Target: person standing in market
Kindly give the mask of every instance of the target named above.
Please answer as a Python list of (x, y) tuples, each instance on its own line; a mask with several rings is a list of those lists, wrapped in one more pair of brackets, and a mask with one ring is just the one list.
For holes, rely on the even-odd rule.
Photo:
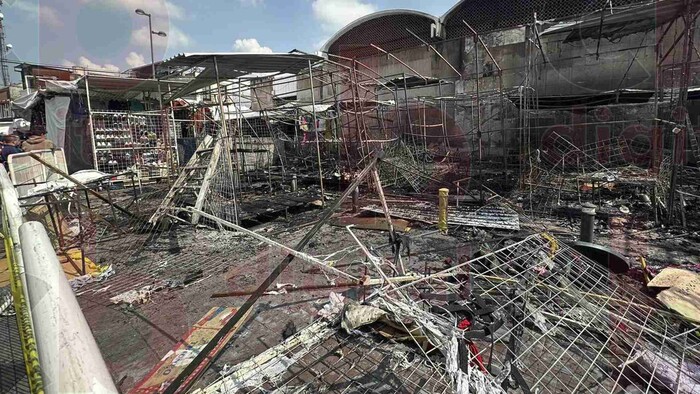
[(20, 153), (23, 151), (18, 147), (20, 140), (18, 136), (13, 134), (7, 134), (9, 135), (4, 135), (0, 141), (0, 145), (3, 147), (0, 150), (0, 162), (4, 165), (6, 170), (8, 169), (8, 157), (13, 154)]
[(41, 150), (52, 149), (56, 148), (53, 142), (46, 138), (46, 133), (42, 132), (30, 132), (29, 136), (26, 140), (21, 143), (20, 148), (25, 152)]

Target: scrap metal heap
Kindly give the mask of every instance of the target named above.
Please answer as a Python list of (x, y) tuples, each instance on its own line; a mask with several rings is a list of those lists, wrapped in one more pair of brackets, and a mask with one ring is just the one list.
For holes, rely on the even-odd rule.
[(522, 188), (514, 193), (523, 200), (523, 209), (533, 216), (548, 216), (556, 214), (568, 214), (579, 209), (583, 203), (591, 203), (616, 211), (622, 206), (641, 208), (635, 209), (640, 220), (653, 220), (666, 213), (664, 202), (668, 193), (668, 183), (670, 174), (667, 170), (669, 160), (664, 160), (657, 169), (648, 166), (651, 162), (636, 166), (629, 158), (633, 156), (633, 148), (625, 138), (614, 138), (579, 147), (555, 132), (549, 136), (548, 150), (537, 150), (528, 157), (522, 179)]
[(693, 393), (700, 389), (700, 341), (694, 333), (695, 329), (676, 316), (661, 309), (633, 287), (546, 233), (541, 233), (516, 241), (508, 241), (492, 252), (439, 271), (410, 280), (381, 273), (387, 280), (362, 303), (331, 293), (330, 301), (320, 312), (321, 318), (280, 343), (223, 371), (222, 378), (199, 393), (274, 392), (452, 392), (463, 393), (520, 392), (524, 393), (595, 392), (654, 392)]
[[(169, 187), (154, 191), (148, 208), (150, 233), (137, 236), (132, 249), (117, 252), (130, 264), (110, 284), (111, 303), (146, 303), (155, 291), (192, 282), (189, 274), (231, 269), (253, 274), (256, 290), (217, 294), (211, 297), (249, 296), (220, 328), (167, 382), (165, 393), (188, 389), (221, 350), (235, 349), (213, 383), (211, 372), (199, 393), (290, 392), (558, 393), (563, 392), (696, 393), (700, 388), (700, 357), (696, 327), (637, 289), (636, 283), (587, 258), (537, 226), (524, 213), (552, 215), (558, 208), (576, 212), (582, 203), (610, 200), (612, 189), (635, 193), (648, 218), (663, 214), (663, 196), (668, 192), (663, 161), (660, 171), (633, 166), (626, 159), (634, 149), (620, 137), (580, 147), (554, 133), (553, 149), (532, 152), (522, 174), (522, 190), (512, 199), (503, 198), (486, 186), (488, 161), (466, 168), (467, 179), (456, 176), (477, 152), (452, 150), (443, 122), (440, 135), (428, 135), (427, 118), (422, 117), (423, 135), (398, 128), (412, 106), (393, 89), (394, 99), (380, 101), (374, 89), (387, 82), (326, 60), (316, 69), (308, 61), (309, 81), (326, 80), (325, 90), (336, 90), (335, 75), (347, 89), (320, 103), (288, 103), (268, 111), (255, 111), (263, 121), (255, 124), (238, 105), (232, 121), (211, 115), (211, 130), (200, 137), (198, 149)], [(280, 311), (264, 309), (263, 296), (336, 288), (351, 288), (342, 296), (333, 292), (316, 320), (298, 331), (294, 325), (284, 328), (281, 342), (269, 339), (251, 342), (254, 335), (279, 331)], [(434, 254), (412, 255), (407, 242), (430, 232), (404, 232), (410, 223), (436, 224), (444, 231), (448, 228), (487, 229), (467, 240), (478, 252), (463, 254), (435, 269), (426, 266), (439, 263)], [(293, 247), (246, 228), (257, 219), (310, 203), (325, 210), (309, 224), (311, 228)], [(179, 246), (179, 225), (161, 234), (157, 225), (169, 217), (171, 224), (202, 224), (221, 230), (207, 240), (197, 233), (183, 245), (201, 245), (202, 253)], [(312, 252), (304, 250), (324, 225), (332, 223), (346, 229), (350, 246), (327, 250), (320, 240)], [(458, 191), (442, 229), (432, 191), (444, 185)], [(283, 252), (286, 257), (276, 266), (261, 265), (256, 247), (242, 235)], [(333, 217), (358, 186), (363, 188), (364, 208), (352, 202), (363, 217)], [(366, 240), (352, 227), (363, 219), (390, 236)], [(216, 255), (222, 250), (243, 260), (235, 266)], [(183, 274), (182, 283), (158, 278), (166, 268), (170, 277)], [(632, 203), (615, 198), (608, 208), (618, 210)], [(327, 190), (349, 184), (339, 199)], [(306, 197), (296, 195), (299, 180), (308, 190)], [(160, 251), (178, 245), (163, 261)], [(306, 317), (317, 315), (315, 310), (299, 307)], [(322, 132), (317, 131), (319, 117), (327, 122)], [(315, 126), (299, 127), (309, 116)], [(292, 309), (286, 298), (281, 311)], [(248, 160), (260, 153), (265, 160)], [(300, 265), (288, 268), (295, 257)], [(429, 137), (441, 141), (429, 146)]]

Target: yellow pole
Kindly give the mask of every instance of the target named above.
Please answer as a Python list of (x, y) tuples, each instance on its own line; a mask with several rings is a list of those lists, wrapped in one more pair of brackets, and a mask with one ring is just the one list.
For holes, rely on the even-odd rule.
[(439, 201), (438, 222), (438, 226), (439, 230), (445, 233), (447, 232), (447, 213), (448, 197), (449, 189), (445, 188), (441, 188), (439, 191)]
[(642, 256), (638, 256), (640, 263), (643, 275), (644, 282), (648, 285), (648, 284), (651, 280), (651, 276), (645, 258)]

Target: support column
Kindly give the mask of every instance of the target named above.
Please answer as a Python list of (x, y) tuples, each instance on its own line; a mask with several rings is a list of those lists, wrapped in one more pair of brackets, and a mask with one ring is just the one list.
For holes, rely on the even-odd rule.
[(313, 129), (316, 135), (316, 148), (318, 168), (319, 174), (319, 178), (321, 193), (321, 203), (323, 207), (324, 203), (324, 192), (323, 177), (321, 159), (320, 148), (319, 133), (317, 127), (317, 117), (315, 107), (315, 99), (313, 77), (313, 72), (311, 62), (309, 59), (308, 64), (309, 75), (310, 81), (311, 97), (312, 105), (313, 125)]
[(448, 197), (449, 189), (445, 188), (441, 188), (439, 191), (438, 221), (438, 227), (441, 232), (446, 233), (448, 229), (447, 222), (447, 217)]
[(94, 168), (98, 171), (97, 149), (95, 141), (94, 127), (93, 120), (92, 112), (90, 95), (89, 86), (89, 75), (85, 75), (85, 80), (86, 98), (88, 110), (88, 126), (92, 148), (93, 162)]

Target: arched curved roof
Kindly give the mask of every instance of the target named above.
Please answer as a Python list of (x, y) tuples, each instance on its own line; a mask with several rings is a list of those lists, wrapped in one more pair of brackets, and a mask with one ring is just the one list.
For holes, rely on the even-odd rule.
[(387, 51), (393, 51), (418, 45), (422, 43), (406, 30), (407, 28), (417, 35), (426, 40), (430, 40), (431, 24), (439, 24), (439, 18), (420, 11), (404, 9), (393, 9), (374, 13), (361, 17), (342, 28), (329, 39), (320, 50), (323, 52), (353, 58), (359, 58), (378, 54), (377, 50), (369, 45), (374, 44)]
[[(477, 32), (485, 32), (525, 25), (533, 23), (535, 11), (539, 20), (553, 20), (591, 13), (600, 10), (609, 0), (531, 0), (527, 1), (519, 0), (461, 0), (446, 12), (440, 19), (446, 31), (446, 39), (454, 38), (469, 35), (469, 31), (462, 21), (463, 20), (470, 24)], [(615, 7), (625, 6), (642, 2), (647, 0), (614, 0)]]

